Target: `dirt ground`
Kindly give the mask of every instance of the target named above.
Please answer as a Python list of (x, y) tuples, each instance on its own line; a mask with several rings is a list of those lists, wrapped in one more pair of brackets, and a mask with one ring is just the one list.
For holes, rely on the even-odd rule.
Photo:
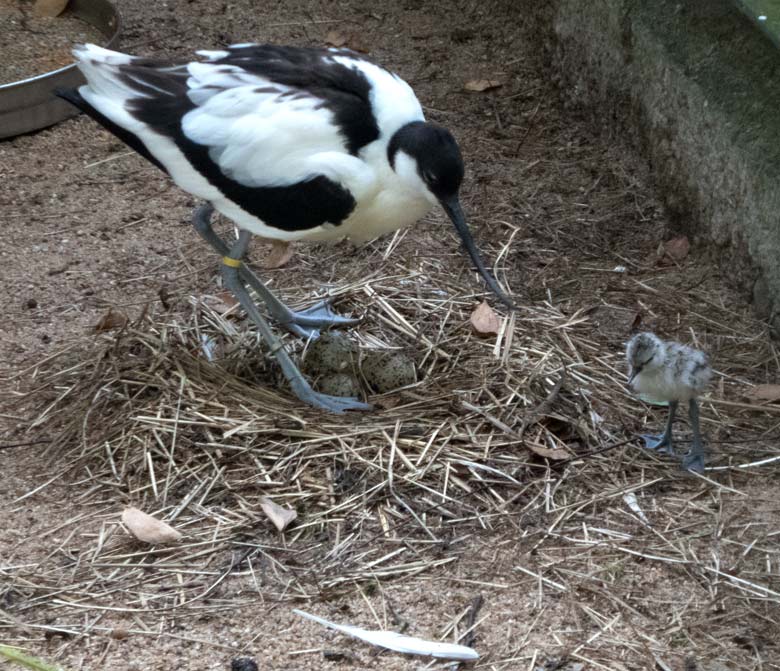
[[(110, 308), (136, 319), (166, 288), (169, 302), (183, 310), (189, 297), (217, 291), (217, 262), (189, 226), (194, 201), (153, 167), (83, 116), (40, 132), (0, 143), (2, 296), (7, 316), (0, 324), (0, 358), (5, 389), (0, 442), (0, 633), (0, 640), (75, 669), (229, 669), (233, 658), (251, 655), (262, 669), (370, 668), (417, 669), (443, 666), (399, 655), (380, 654), (292, 615), (294, 607), (367, 628), (408, 626), (408, 634), (438, 639), (478, 593), (483, 596), (474, 645), (482, 656), (475, 669), (780, 669), (780, 510), (776, 502), (777, 463), (741, 471), (728, 466), (777, 454), (778, 406), (758, 412), (730, 390), (779, 380), (780, 364), (763, 325), (753, 320), (743, 298), (732, 293), (694, 240), (691, 254), (675, 263), (657, 263), (659, 244), (673, 236), (641, 157), (626, 138), (563, 106), (545, 64), (542, 21), (513, 2), (326, 2), (291, 0), (277, 3), (120, 0), (124, 21), (122, 49), (139, 54), (188, 57), (192, 50), (248, 41), (319, 45), (338, 37), (401, 74), (415, 88), (430, 118), (452, 129), (468, 162), (463, 205), (486, 260), (502, 255), (498, 274), (521, 305), (555, 305), (563, 314), (588, 317), (577, 328), (590, 347), (583, 374), (597, 363), (613, 370), (616, 389), (623, 383), (621, 351), (634, 323), (709, 348), (719, 375), (703, 414), (719, 470), (699, 479), (638, 451), (635, 443), (615, 451), (605, 466), (604, 490), (636, 493), (652, 524), (644, 525), (620, 497), (604, 504), (575, 496), (576, 471), (548, 468), (533, 484), (548, 503), (525, 517), (506, 507), (503, 521), (472, 523), (427, 569), (400, 579), (353, 581), (332, 600), (318, 594), (294, 598), (258, 583), (251, 563), (225, 578), (218, 600), (185, 611), (155, 609), (118, 595), (103, 599), (102, 584), (136, 556), (131, 552), (95, 569), (92, 588), (72, 578), (115, 526), (126, 495), (94, 475), (88, 462), (67, 474), (57, 444), (9, 445), (57, 438), (57, 425), (30, 425), (58, 390), (35, 377), (47, 358), (66, 349), (72, 363), (92, 350), (96, 325)], [(343, 288), (363, 275), (425, 268), (431, 278), (457, 276), (473, 288), (464, 304), (475, 305), (481, 289), (443, 215), (437, 212), (396, 240), (379, 240), (363, 248), (298, 246), (292, 263), (265, 276), (293, 304), (325, 286)], [(635, 402), (633, 418), (604, 405), (602, 412), (616, 440), (627, 439), (645, 423), (660, 424), (664, 416)], [(468, 341), (467, 312), (458, 309), (443, 321), (452, 348)], [(464, 91), (466, 81), (497, 80), (502, 86), (485, 92)], [(578, 512), (563, 527), (554, 506)], [(347, 307), (362, 311), (363, 295), (346, 297)], [(535, 325), (520, 321), (523, 338), (533, 341)], [(667, 536), (680, 542), (658, 556)], [(472, 370), (454, 374), (459, 384)], [(633, 546), (616, 548), (629, 535)], [(345, 653), (324, 659), (323, 650)]]
[(93, 41), (102, 39), (100, 32), (89, 24), (65, 13), (57, 17), (45, 16), (37, 16), (32, 10), (32, 4), (6, 1), (0, 3), (0, 21), (4, 27), (0, 38), (0, 51), (3, 55), (3, 62), (0, 66), (0, 80), (4, 83), (30, 77), (68, 65), (72, 60), (70, 49), (74, 41)]

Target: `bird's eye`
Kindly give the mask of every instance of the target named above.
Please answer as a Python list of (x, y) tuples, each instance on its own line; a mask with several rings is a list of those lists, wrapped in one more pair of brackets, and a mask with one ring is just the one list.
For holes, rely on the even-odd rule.
[(431, 172), (425, 172), (423, 175), (424, 180), (428, 183), (432, 184), (436, 183), (437, 179), (435, 175)]

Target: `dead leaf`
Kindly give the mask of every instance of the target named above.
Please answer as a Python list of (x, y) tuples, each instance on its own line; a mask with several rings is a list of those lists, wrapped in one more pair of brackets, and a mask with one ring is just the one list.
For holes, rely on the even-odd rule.
[(167, 544), (176, 542), (182, 539), (182, 534), (167, 524), (149, 515), (134, 507), (127, 507), (122, 514), (122, 522), (136, 539), (149, 544)]
[(294, 253), (294, 249), (291, 242), (279, 240), (273, 240), (271, 250), (261, 265), (265, 269), (275, 269), (283, 267), (292, 257)]
[(470, 317), (470, 321), (473, 328), (477, 334), (482, 336), (497, 335), (500, 328), (500, 322), (499, 318), (487, 302), (483, 301), (472, 313)]
[(128, 322), (127, 316), (120, 312), (109, 309), (96, 325), (94, 330), (97, 332), (102, 332), (124, 327)]
[(679, 236), (663, 243), (663, 254), (673, 260), (678, 262), (684, 260), (688, 255), (690, 248), (690, 242), (686, 236)]
[(749, 402), (756, 403), (774, 403), (780, 401), (780, 385), (772, 384), (760, 384), (748, 390), (745, 395)]
[(264, 496), (260, 500), (261, 507), (263, 511), (281, 533), (297, 518), (297, 512), (293, 509), (283, 507), (275, 503), (269, 498)]
[(228, 290), (224, 290), (219, 292), (216, 297), (226, 305), (231, 308), (239, 304), (238, 299), (234, 296), (232, 292)]
[(37, 16), (46, 17), (55, 17), (62, 13), (68, 4), (69, 0), (36, 0), (33, 11)]
[(571, 458), (571, 455), (563, 449), (551, 449), (534, 443), (526, 442), (526, 446), (534, 453), (544, 458), (555, 460), (562, 460)]
[(215, 295), (209, 296), (204, 296), (202, 300), (211, 309), (219, 314), (225, 314), (233, 309), (239, 302), (230, 291), (224, 290)]
[(347, 42), (347, 38), (344, 34), (339, 31), (335, 30), (330, 30), (327, 34), (325, 38), (325, 43), (336, 48), (344, 46)]
[(464, 90), (475, 92), (483, 92), (496, 89), (503, 86), (503, 82), (499, 80), (483, 79), (467, 81), (464, 86)]
[(352, 31), (348, 34), (347, 38), (346, 47), (354, 51), (366, 54), (370, 52), (370, 46), (366, 36), (363, 32)]

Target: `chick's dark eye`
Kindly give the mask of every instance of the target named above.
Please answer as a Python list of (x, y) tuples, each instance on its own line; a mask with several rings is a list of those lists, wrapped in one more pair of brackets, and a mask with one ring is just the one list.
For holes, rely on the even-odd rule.
[(436, 183), (437, 179), (435, 175), (433, 173), (429, 172), (425, 172), (423, 176), (425, 181), (429, 183)]

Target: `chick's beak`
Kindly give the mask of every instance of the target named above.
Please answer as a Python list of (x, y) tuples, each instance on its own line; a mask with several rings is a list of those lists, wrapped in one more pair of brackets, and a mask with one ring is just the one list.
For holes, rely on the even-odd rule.
[(645, 363), (637, 365), (631, 365), (630, 375), (628, 381), (629, 387), (633, 382), (637, 375), (643, 370)]
[(510, 309), (516, 309), (510, 298), (505, 294), (484, 264), (474, 241), (457, 197), (441, 201), (441, 205), (451, 220), (462, 241), (465, 248), (478, 271), (494, 294)]

